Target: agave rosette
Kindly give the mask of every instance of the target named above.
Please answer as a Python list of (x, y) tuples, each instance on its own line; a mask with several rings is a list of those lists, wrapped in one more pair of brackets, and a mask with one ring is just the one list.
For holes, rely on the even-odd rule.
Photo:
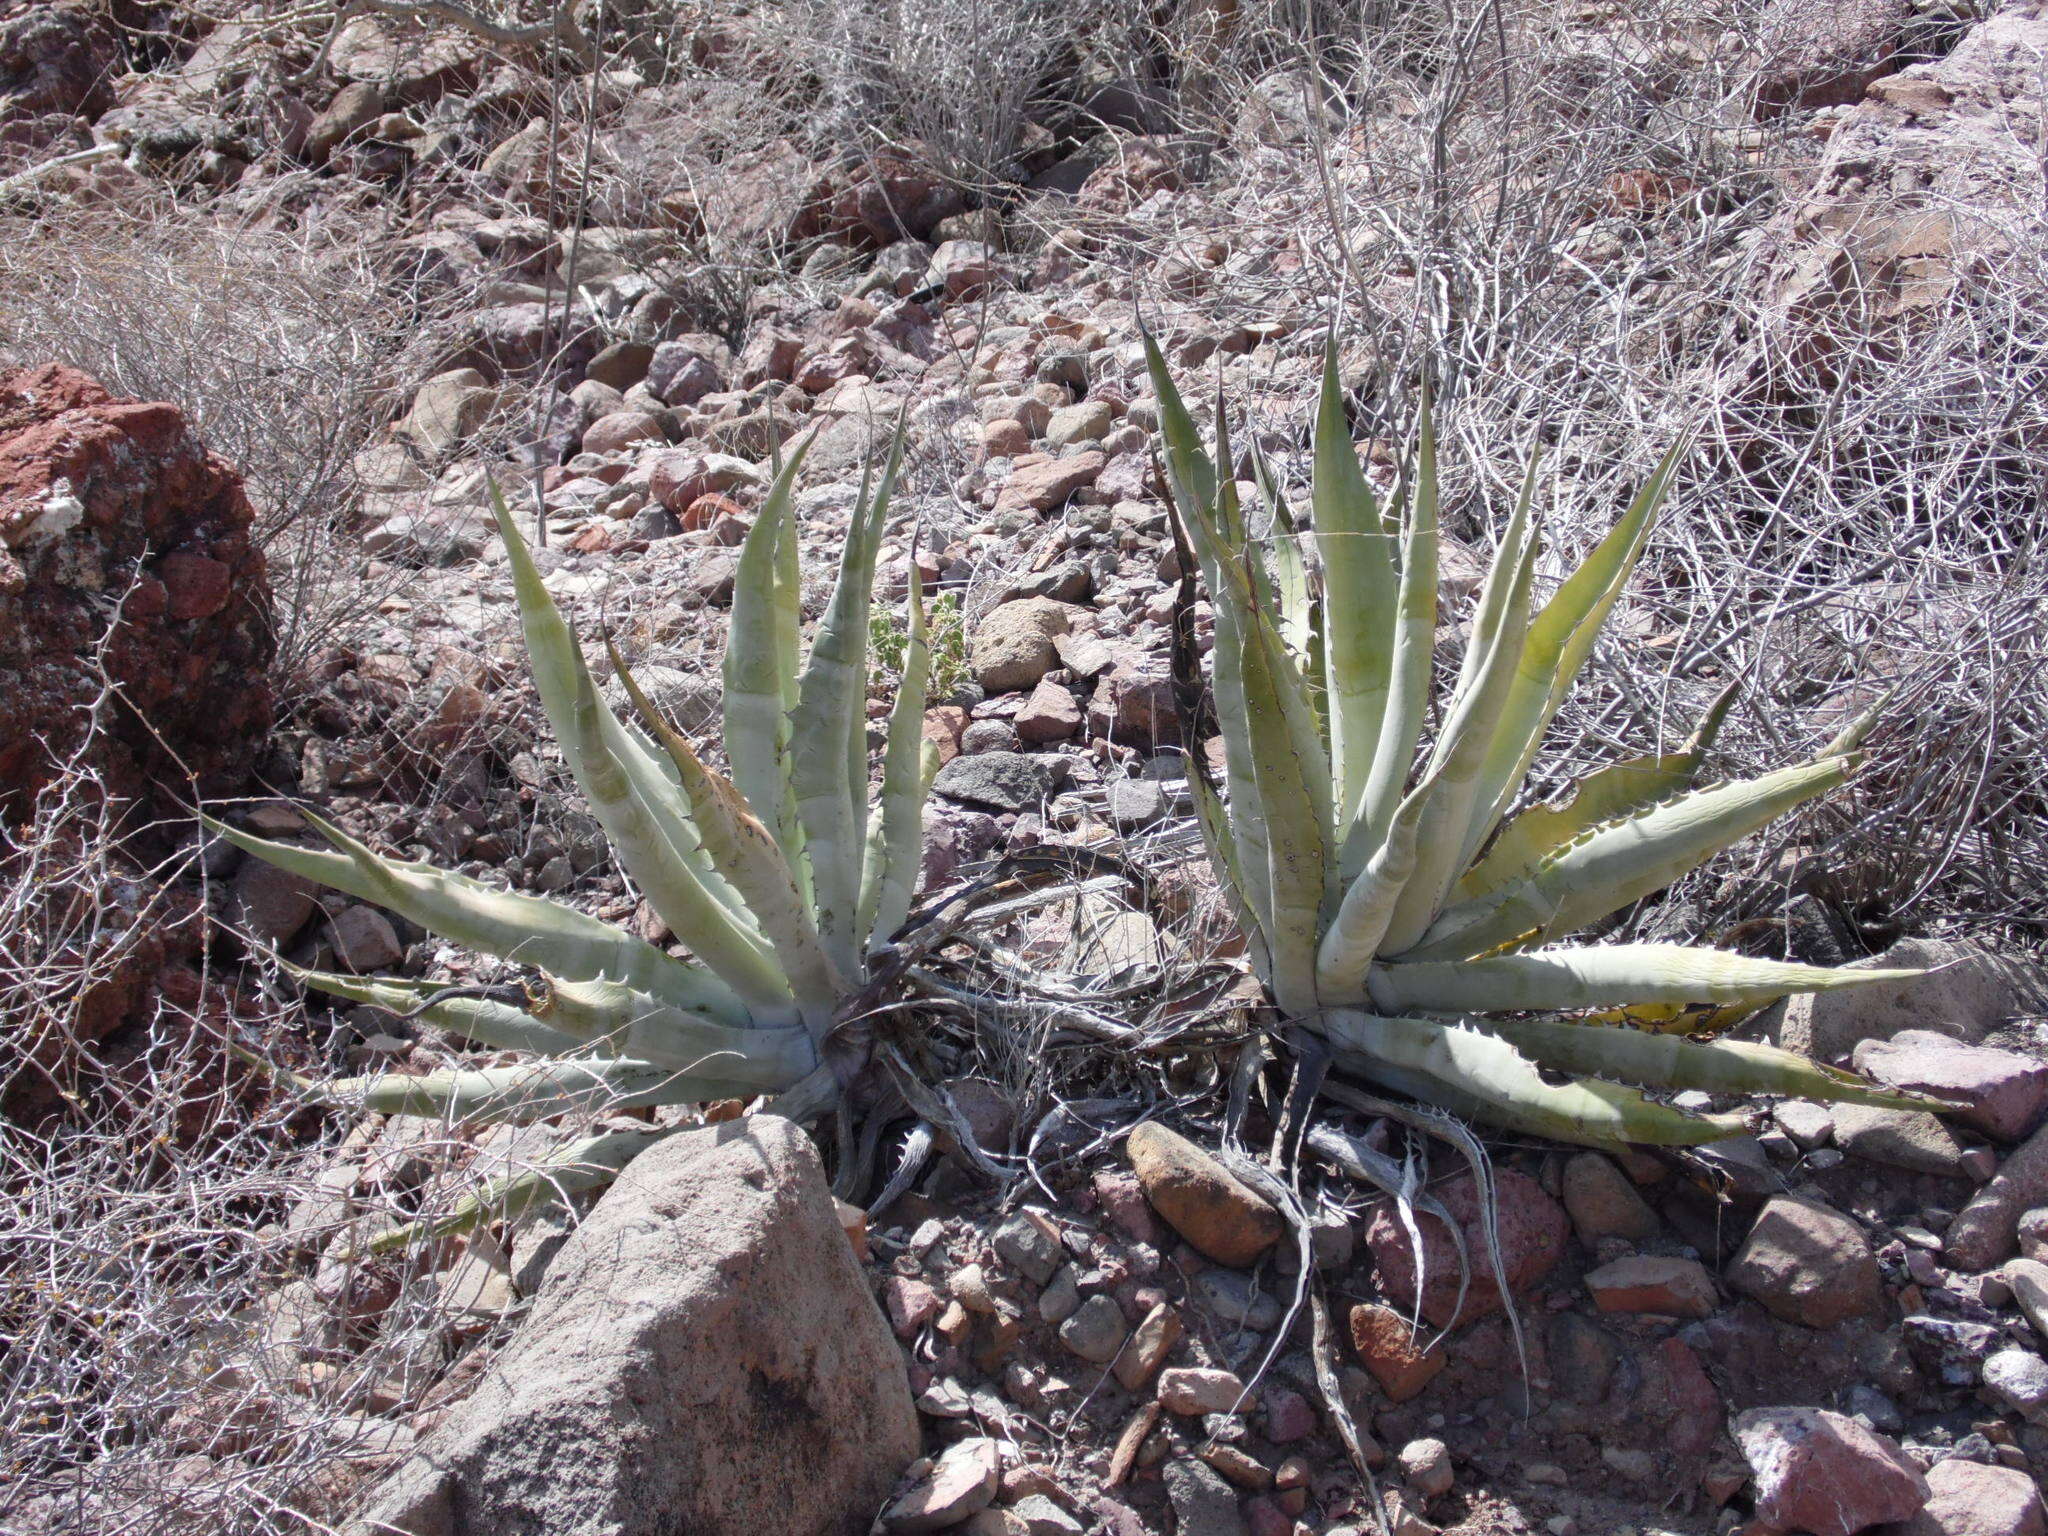
[[(863, 484), (829, 601), (800, 663), (800, 582), (793, 491), (804, 447), (782, 464), (740, 554), (724, 673), (724, 745), (732, 774), (720, 774), (654, 709), (614, 650), (611, 657), (639, 718), (623, 720), (607, 703), (501, 498), (495, 504), (540, 701), (565, 759), (631, 882), (689, 951), (677, 956), (566, 904), (498, 889), (454, 872), (384, 857), (317, 816), (307, 817), (329, 850), (281, 844), (214, 822), (232, 843), (277, 866), (392, 911), (451, 942), (533, 970), (517, 987), (476, 989), (417, 979), (299, 972), (308, 985), (341, 997), (419, 1016), (473, 1041), (535, 1055), (513, 1066), (305, 1083), (319, 1098), (365, 1108), (476, 1122), (785, 1093), (815, 1111), (836, 1093), (823, 1044), (840, 1005), (867, 980), (869, 960), (906, 918), (921, 854), (922, 806), (932, 767), (921, 733), (930, 658), (916, 568), (911, 566), (905, 656), (887, 732), (879, 799), (870, 804), (867, 640), (877, 555), (901, 461), (901, 430), (880, 477)], [(464, 1219), (603, 1180), (661, 1133), (622, 1132), (588, 1138), (464, 1206)]]
[(1792, 808), (1845, 782), (1856, 766), (1855, 738), (1844, 736), (1812, 760), (1753, 780), (1696, 788), (1694, 782), (1730, 696), (1724, 695), (1685, 747), (1600, 768), (1559, 803), (1514, 807), (1547, 730), (1635, 567), (1680, 455), (1668, 452), (1610, 532), (1541, 605), (1532, 599), (1539, 545), (1533, 463), (1507, 520), (1434, 741), (1424, 750), (1438, 604), (1437, 450), (1426, 402), (1400, 494), (1384, 507), (1365, 476), (1350, 437), (1333, 352), (1326, 359), (1314, 435), (1310, 530), (1302, 534), (1268, 474), (1258, 475), (1272, 528), (1254, 528), (1241, 503), (1225, 411), (1219, 402), (1212, 457), (1151, 338), (1146, 339), (1170, 491), (1213, 603), (1212, 695), (1226, 750), (1222, 793), (1197, 774), (1196, 805), (1212, 861), (1234, 905), (1253, 963), (1281, 1013), (1323, 1036), (1341, 1069), (1506, 1128), (1592, 1145), (1699, 1143), (1744, 1131), (1739, 1115), (1691, 1116), (1641, 1091), (1687, 1089), (1922, 1107), (1852, 1075), (1771, 1046), (1629, 1028), (1623, 1009), (1685, 1019), (1687, 1005), (1718, 1005), (1718, 1016), (1788, 995), (1899, 979), (1915, 972), (1828, 969), (1664, 943), (1563, 946), (1558, 940), (1664, 887)]

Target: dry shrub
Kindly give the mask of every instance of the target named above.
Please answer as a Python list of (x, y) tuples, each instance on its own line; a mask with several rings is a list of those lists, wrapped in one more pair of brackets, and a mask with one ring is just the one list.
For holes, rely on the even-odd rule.
[(0, 346), (31, 360), (57, 360), (81, 368), (121, 394), (177, 404), (208, 446), (244, 473), (277, 593), (280, 669), (287, 675), (383, 595), (340, 570), (332, 555), (360, 489), (350, 460), (404, 402), (399, 392), (433, 370), (433, 321), (460, 302), (460, 294), (442, 295), (430, 314), (407, 302), (379, 270), (360, 230), (313, 223), (290, 231), (246, 227), (203, 209), (140, 217), (100, 208), (0, 230)]

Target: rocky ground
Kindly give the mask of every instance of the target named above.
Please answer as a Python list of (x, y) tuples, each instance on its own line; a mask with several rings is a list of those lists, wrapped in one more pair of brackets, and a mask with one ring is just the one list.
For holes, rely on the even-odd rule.
[[(807, 567), (826, 571), (875, 448), (902, 416), (912, 470), (881, 564), (895, 594), (912, 565), (947, 599), (925, 891), (994, 855), (1127, 838), (1165, 895), (1147, 908), (1091, 892), (989, 934), (1018, 962), (1128, 1000), (1113, 1050), (1079, 1029), (932, 1045), (983, 1143), (941, 1152), (884, 1205), (878, 1177), (836, 1205), (808, 1142), (716, 1112), (666, 1151), (682, 1203), (647, 1169), (595, 1206), (367, 1262), (348, 1258), (365, 1226), (446, 1207), (467, 1181), (531, 1161), (572, 1128), (468, 1131), (401, 1117), (316, 1129), (299, 1184), (249, 1198), (251, 1304), (227, 1335), (180, 1342), (171, 1397), (70, 1486), (43, 1447), (0, 1490), (9, 1530), (284, 1528), (273, 1496), (334, 1527), (368, 1511), (404, 1531), (740, 1529), (1049, 1533), (1429, 1531), (1723, 1531), (2043, 1536), (2048, 1444), (2048, 1094), (2042, 976), (2005, 931), (1898, 939), (1939, 925), (1839, 872), (1817, 877), (1800, 848), (1768, 850), (1780, 917), (1729, 939), (1805, 959), (1941, 966), (1922, 981), (1791, 1007), (1747, 1027), (1956, 1104), (1950, 1116), (1778, 1103), (1709, 1159), (1494, 1144), (1507, 1290), (1461, 1270), (1450, 1236), (1310, 1157), (1307, 1265), (1272, 1207), (1220, 1162), (1219, 1078), (1257, 1018), (1191, 843), (1166, 642), (1177, 568), (1155, 471), (1140, 314), (1184, 375), (1215, 381), (1294, 480), (1335, 282), (1355, 281), (1386, 316), (1418, 309), (1413, 252), (1313, 226), (1319, 174), (1360, 189), (1382, 139), (1319, 119), (1284, 68), (1233, 100), (1216, 170), (1140, 113), (1065, 100), (1022, 133), (1000, 198), (907, 149), (835, 157), (796, 132), (708, 149), (673, 132), (789, 86), (771, 10), (685, 17), (585, 69), (551, 51), (366, 13), (343, 26), (56, 3), (0, 17), (0, 197), (38, 263), (87, 236), (184, 220), (329, 248), (364, 245), (403, 322), (317, 540), (259, 546), (279, 501), (253, 464), (254, 506), (170, 407), (125, 403), (63, 364), (118, 370), (16, 303), (0, 332), (24, 365), (0, 390), (0, 807), (16, 828), (74, 747), (152, 822), (119, 878), (149, 914), (63, 1030), (34, 1033), (6, 1088), (18, 1124), (45, 1128), (99, 1081), (148, 1084), (167, 1017), (269, 1028), (295, 1063), (429, 1070), (479, 1053), (369, 1008), (295, 1017), (264, 960), (463, 977), (463, 959), (403, 922), (200, 839), (182, 813), (195, 787), (268, 836), (301, 833), (303, 801), (385, 850), (571, 899), (658, 942), (538, 728), (490, 493), (546, 526), (545, 583), (588, 638), (603, 628), (685, 730), (714, 728), (724, 608), (775, 446), (811, 434), (799, 510)], [(1665, 347), (1671, 388), (1764, 408), (1869, 370), (1849, 332), (1909, 355), (1968, 276), (1999, 263), (2040, 205), (2043, 12), (2026, 0), (1990, 12), (1776, 6), (1751, 118), (1712, 128), (1729, 180), (1636, 165), (1585, 190), (1546, 258), (1636, 305), (1630, 367)], [(1982, 553), (1943, 571), (1947, 608), (1859, 566), (1848, 590), (1879, 623), (1756, 665), (1795, 730), (1827, 736), (1870, 665), (2011, 596), (2010, 569)], [(1692, 629), (1719, 578), (1674, 553), (1616, 623), (1619, 677), (1668, 676), (1629, 730), (1693, 711), (1734, 672)], [(1470, 495), (1445, 554), (1443, 656), (1455, 657), (1491, 529)], [(1700, 243), (1757, 305), (1729, 353), (1676, 254)], [(1573, 59), (1633, 57), (1627, 23), (1596, 7), (1526, 23)], [(275, 669), (260, 615), (311, 590), (342, 594), (292, 669)], [(1473, 1177), (1441, 1148), (1420, 1175), (1485, 1257)], [(1661, 443), (1618, 428), (1576, 474), (1592, 501)], [(1697, 16), (1660, 41), (1654, 69), (1698, 72), (1714, 29)], [(1428, 1156), (1397, 1124), (1333, 1110), (1332, 1122), (1393, 1155)], [(141, 712), (66, 738), (104, 674)], [(1383, 344), (1346, 336), (1346, 380), (1368, 388)], [(268, 1091), (215, 1051), (199, 1065), (260, 1104)], [(1728, 454), (1764, 482), (1770, 453), (1729, 428)], [(2039, 518), (2023, 477), (1984, 505)], [(569, 86), (595, 130), (549, 129)], [(1713, 893), (1644, 921), (1702, 922)], [(1241, 1132), (1261, 1152), (1272, 1132), (1255, 1104)], [(1306, 1273), (1329, 1308), (1320, 1344)]]

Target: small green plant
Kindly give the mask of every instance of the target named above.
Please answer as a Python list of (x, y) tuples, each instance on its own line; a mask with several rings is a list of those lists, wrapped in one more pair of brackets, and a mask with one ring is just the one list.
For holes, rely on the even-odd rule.
[[(964, 622), (958, 595), (950, 591), (936, 595), (927, 609), (926, 628), (930, 659), (928, 698), (942, 701), (956, 696), (972, 677), (967, 657)], [(877, 607), (870, 618), (870, 649), (881, 671), (892, 678), (902, 676), (909, 635), (891, 611)]]
[(1636, 563), (1680, 455), (1674, 447), (1584, 564), (1532, 613), (1538, 536), (1532, 463), (1479, 599), (1469, 644), (1432, 748), (1416, 763), (1430, 702), (1437, 600), (1438, 462), (1427, 403), (1399, 504), (1383, 510), (1363, 474), (1348, 431), (1332, 352), (1326, 361), (1313, 450), (1312, 532), (1297, 539), (1285, 501), (1262, 474), (1274, 531), (1256, 539), (1240, 504), (1226, 417), (1219, 403), (1213, 460), (1148, 336), (1170, 490), (1214, 604), (1213, 697), (1225, 744), (1227, 801), (1199, 777), (1196, 800), (1211, 858), (1278, 1009), (1331, 1044), (1336, 1066), (1451, 1110), (1517, 1130), (1593, 1145), (1702, 1142), (1742, 1132), (1740, 1116), (1693, 1117), (1646, 1097), (1638, 1088), (1776, 1092), (1805, 1098), (1926, 1107), (1848, 1074), (1768, 1046), (1604, 1026), (1584, 1011), (1639, 1005), (1746, 1004), (1916, 974), (1778, 964), (1708, 949), (1652, 944), (1559, 948), (1554, 941), (1660, 889), (1796, 805), (1842, 784), (1856, 768), (1859, 727), (1807, 762), (1752, 781), (1692, 788), (1728, 696), (1683, 750), (1614, 764), (1585, 777), (1564, 802), (1510, 812), (1547, 729)]
[[(800, 580), (792, 492), (804, 448), (782, 466), (741, 551), (724, 672), (724, 738), (732, 776), (719, 775), (650, 705), (615, 650), (612, 658), (640, 716), (637, 726), (608, 707), (501, 498), (496, 507), (541, 704), (572, 772), (631, 880), (692, 954), (682, 959), (562, 903), (502, 891), (429, 865), (388, 860), (318, 817), (309, 818), (332, 851), (282, 845), (212, 822), (233, 843), (275, 865), (394, 911), (453, 942), (535, 969), (532, 979), (508, 989), (302, 971), (307, 984), (341, 997), (422, 1016), (460, 1036), (539, 1057), (515, 1066), (303, 1084), (324, 1100), (377, 1110), (471, 1120), (530, 1119), (583, 1109), (690, 1103), (779, 1092), (798, 1119), (831, 1105), (839, 1088), (824, 1047), (840, 1006), (869, 980), (869, 961), (906, 918), (919, 865), (928, 750), (920, 737), (930, 664), (921, 593), (913, 571), (878, 802), (870, 807), (866, 709), (871, 599), (877, 551), (902, 456), (900, 432), (880, 481), (858, 506), (826, 612), (799, 667)], [(565, 1148), (553, 1161), (469, 1200), (440, 1230), (606, 1181), (662, 1131), (600, 1135)]]

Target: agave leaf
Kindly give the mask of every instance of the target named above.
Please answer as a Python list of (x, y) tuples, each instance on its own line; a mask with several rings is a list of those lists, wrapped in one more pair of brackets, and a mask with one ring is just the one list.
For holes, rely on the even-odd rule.
[(1380, 1016), (1342, 1009), (1327, 1011), (1314, 1025), (1338, 1050), (1338, 1065), (1460, 1114), (1477, 1117), (1511, 1130), (1589, 1146), (1613, 1148), (1631, 1143), (1691, 1145), (1745, 1133), (1747, 1127), (1739, 1116), (1692, 1117), (1651, 1101), (1635, 1090), (1587, 1079), (1551, 1084), (1508, 1041), (1473, 1027)]
[(800, 616), (799, 574), (795, 569), (794, 484), (812, 439), (799, 442), (779, 470), (740, 551), (723, 671), (724, 743), (736, 788), (769, 826), (807, 902), (809, 881), (790, 780), (790, 711), (796, 685)]
[(1337, 913), (1320, 942), (1317, 960), (1318, 999), (1326, 1006), (1362, 1006), (1366, 1001), (1365, 983), (1368, 968), (1380, 948), (1400, 894), (1412, 878), (1416, 863), (1416, 840), (1423, 813), (1435, 792), (1436, 774), (1427, 774), (1399, 806), (1384, 840), (1365, 869), (1349, 886)]
[(716, 874), (700, 845), (681, 793), (620, 723), (596, 691), (575, 638), (553, 602), (500, 495), (493, 498), (500, 531), (507, 548), (530, 661), (542, 704), (567, 762), (621, 862), (654, 909), (705, 964), (728, 983), (762, 1022), (781, 1022), (794, 1013), (792, 989), (736, 893)]
[(383, 1231), (366, 1243), (364, 1251), (372, 1255), (404, 1251), (416, 1243), (465, 1233), (484, 1225), (517, 1220), (563, 1203), (573, 1196), (610, 1184), (633, 1158), (685, 1127), (669, 1127), (630, 1131), (615, 1131), (581, 1139), (558, 1149), (527, 1168), (499, 1177), (463, 1195), (446, 1214)]
[(792, 718), (793, 786), (811, 862), (816, 922), (828, 953), (844, 975), (859, 975), (867, 936), (857, 931), (868, 792), (865, 704), (868, 684), (867, 639), (876, 550), (901, 462), (902, 436), (900, 425), (880, 482), (857, 506), (842, 554), (836, 585), (816, 632), (799, 687), (799, 701)]
[(1324, 570), (1325, 682), (1336, 827), (1348, 829), (1359, 817), (1387, 718), (1396, 642), (1393, 618), (1402, 592), (1384, 516), (1360, 465), (1345, 414), (1334, 335), (1327, 341), (1314, 437), (1313, 511), (1317, 551)]
[(1479, 1026), (1503, 1037), (1540, 1064), (1564, 1072), (1594, 1072), (1651, 1088), (1729, 1093), (1767, 1093), (1826, 1102), (1846, 1102), (1898, 1109), (1921, 1110), (1945, 1108), (1936, 1101), (1883, 1089), (1857, 1076), (1770, 1045), (1724, 1040), (1703, 1043), (1674, 1036), (1555, 1020), (1493, 1020)]
[(1367, 981), (1375, 1007), (1389, 1012), (1466, 1013), (1567, 1010), (1637, 1003), (1763, 1003), (1788, 994), (1825, 992), (1876, 982), (1906, 980), (1922, 973), (1909, 970), (1854, 970), (1772, 962), (1711, 949), (1659, 944), (1615, 944), (1447, 962), (1402, 963), (1376, 967)]
[[(416, 1115), (449, 1121), (533, 1120), (564, 1114), (701, 1102), (773, 1092), (797, 1079), (780, 1075), (789, 1063), (765, 1054), (754, 1057), (736, 1053), (710, 1063), (699, 1073), (627, 1058), (551, 1060), (484, 1069), (339, 1079), (316, 1085), (313, 1093), (323, 1101), (373, 1112)], [(808, 1049), (808, 1039), (799, 1031), (760, 1032), (793, 1035)]]
[(579, 1040), (539, 1021), (523, 1009), (485, 998), (462, 996), (435, 1002), (436, 995), (456, 988), (456, 983), (384, 977), (364, 977), (307, 969), (284, 963), (286, 972), (309, 987), (347, 1000), (400, 1013), (413, 1014), (456, 1035), (504, 1049), (513, 1049), (545, 1054), (562, 1054), (579, 1048)]
[(687, 739), (662, 719), (617, 651), (608, 641), (615, 670), (646, 724), (675, 767), (705, 849), (721, 876), (738, 891), (771, 945), (814, 1037), (821, 1038), (829, 1024), (835, 1000), (846, 988), (828, 956), (780, 847), (731, 782), (705, 765)]
[[(1447, 719), (1470, 710), (1469, 698), (1494, 665), (1503, 638), (1511, 633), (1517, 637), (1514, 662), (1509, 663), (1509, 680), (1513, 676), (1527, 632), (1530, 590), (1540, 534), (1534, 505), (1541, 461), (1532, 453), (1516, 499), (1481, 588), (1472, 623), (1472, 640), (1465, 650), (1445, 711)], [(1434, 762), (1442, 762), (1450, 749), (1442, 731), (1431, 755)]]
[(1475, 797), (1475, 814), (1464, 845), (1475, 852), (1510, 805), (1554, 715), (1580, 672), (1600, 631), (1639, 560), (1655, 516), (1689, 444), (1682, 438), (1665, 454), (1618, 521), (1583, 564), (1560, 587), (1530, 626), (1528, 641)]
[(1483, 762), (1522, 647), (1538, 546), (1528, 515), (1530, 498), (1527, 488), (1501, 544), (1500, 562), (1489, 578), (1471, 648), (1463, 692), (1455, 695), (1430, 763), (1437, 783), (1421, 814), (1416, 868), (1397, 899), (1382, 944), (1394, 953), (1412, 946), (1430, 926), (1459, 870), (1461, 839), (1469, 818), (1476, 777)]
[(1404, 497), (1398, 605), (1394, 613), (1389, 694), (1360, 807), (1351, 822), (1338, 824), (1344, 840), (1340, 856), (1340, 880), (1348, 889), (1382, 843), (1403, 796), (1430, 704), (1438, 594), (1439, 539), (1436, 449), (1430, 395), (1425, 382), (1421, 403), (1418, 444), (1412, 491)]
[(1271, 525), (1263, 543), (1276, 597), (1278, 627), (1291, 655), (1305, 676), (1323, 676), (1319, 607), (1314, 598), (1309, 566), (1302, 547), (1301, 536), (1268, 457), (1255, 441), (1252, 446), (1254, 478)]
[[(1167, 475), (1175, 512), (1202, 569), (1213, 600), (1215, 641), (1211, 650), (1212, 696), (1225, 744), (1224, 774), (1229, 802), (1229, 822), (1241, 883), (1238, 890), (1249, 918), (1246, 934), (1269, 932), (1272, 922), (1268, 832), (1252, 766), (1257, 759), (1245, 693), (1243, 661), (1245, 626), (1243, 611), (1232, 599), (1236, 592), (1220, 567), (1214, 503), (1218, 480), (1156, 345), (1147, 331), (1145, 341), (1148, 364), (1158, 398)], [(1264, 954), (1263, 937), (1256, 946)]]
[(1220, 884), (1245, 941), (1255, 974), (1270, 986), (1270, 957), (1267, 951), (1263, 919), (1251, 908), (1246, 863), (1231, 822), (1206, 774), (1194, 772), (1187, 776), (1196, 814), (1213, 869), (1222, 873)]
[(1840, 786), (1853, 770), (1853, 759), (1835, 758), (1791, 767), (1763, 777), (1695, 791), (1594, 830), (1547, 857), (1527, 878), (1491, 895), (1448, 908), (1420, 943), (1406, 954), (1387, 957), (1414, 961), (1456, 959), (1483, 953), (1526, 936), (1569, 932), (1666, 886), (1707, 859), (1806, 800)]
[(1528, 876), (1545, 856), (1596, 826), (1634, 814), (1690, 786), (1739, 690), (1739, 684), (1730, 684), (1713, 702), (1691, 740), (1678, 752), (1628, 760), (1603, 767), (1578, 782), (1564, 802), (1532, 805), (1506, 822), (1487, 853), (1453, 888), (1456, 900), (1471, 901)]
[[(1250, 539), (1239, 507), (1235, 481), (1223, 476), (1218, 483), (1218, 521), (1224, 537), (1216, 558), (1238, 603), (1244, 637), (1259, 650), (1278, 708), (1277, 723), (1284, 727), (1318, 833), (1325, 900), (1333, 907), (1338, 894), (1329, 857), (1334, 824), (1328, 751), (1308, 682), (1262, 597), (1272, 591), (1272, 580), (1259, 557), (1259, 546)], [(1219, 398), (1217, 416), (1217, 463), (1234, 463), (1225, 411)], [(1231, 551), (1242, 551), (1242, 561), (1232, 558)]]
[[(1212, 545), (1219, 532), (1213, 520), (1218, 493), (1218, 472), (1202, 448), (1201, 438), (1149, 329), (1140, 327), (1149, 375), (1158, 401), (1160, 432), (1165, 446), (1164, 463), (1170, 490), (1193, 534), (1198, 523), (1201, 533), (1208, 536)], [(1204, 546), (1197, 540), (1198, 554)]]
[(925, 746), (923, 732), (931, 659), (919, 571), (911, 560), (906, 601), (906, 651), (884, 750), (879, 810), (870, 837), (862, 883), (857, 927), (867, 951), (886, 945), (908, 916), (922, 855), (925, 792), (922, 762)]
[(817, 1065), (817, 1046), (802, 1028), (733, 1028), (663, 1004), (620, 984), (603, 982), (549, 982), (535, 993), (530, 1006), (534, 1017), (572, 1037), (579, 1047), (595, 1045), (609, 1054), (694, 1073), (724, 1076), (731, 1062), (743, 1056), (755, 1063), (743, 1077), (759, 1071), (780, 1082), (800, 1077)]
[(205, 824), (243, 850), (283, 869), (386, 908), (455, 943), (572, 980), (617, 980), (677, 1007), (693, 1009), (732, 1025), (749, 1022), (748, 1010), (731, 988), (706, 969), (674, 958), (617, 927), (553, 901), (497, 890), (472, 879), (425, 864), (385, 859), (313, 813), (301, 813), (340, 852), (326, 852), (268, 841), (204, 816)]
[(1298, 723), (1289, 717), (1289, 701), (1274, 676), (1275, 662), (1284, 658), (1284, 647), (1266, 617), (1255, 610), (1245, 615), (1252, 631), (1243, 653), (1244, 687), (1252, 734), (1262, 745), (1252, 764), (1257, 803), (1264, 820), (1271, 911), (1265, 937), (1271, 968), (1271, 985), (1280, 1007), (1291, 1014), (1315, 1009), (1315, 960), (1328, 859), (1327, 823), (1320, 818), (1328, 799), (1319, 804), (1311, 786), (1315, 775), (1325, 767), (1319, 759), (1304, 762)]

